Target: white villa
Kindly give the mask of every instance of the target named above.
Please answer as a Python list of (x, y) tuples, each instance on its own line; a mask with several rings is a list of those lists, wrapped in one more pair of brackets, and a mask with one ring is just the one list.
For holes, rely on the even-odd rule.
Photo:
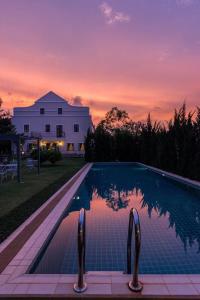
[[(40, 145), (49, 148), (57, 145), (63, 154), (75, 154), (79, 155), (84, 154), (84, 140), (88, 129), (92, 127), (92, 122), (88, 107), (78, 106), (72, 106), (63, 98), (50, 91), (50, 92), (37, 100), (35, 102), (32, 106), (26, 107), (18, 107), (14, 108), (12, 121), (16, 128), (17, 134), (23, 134), (28, 137), (32, 138), (37, 137), (41, 137)], [(36, 141), (33, 139), (27, 139), (24, 146), (24, 151), (28, 151), (34, 148)]]

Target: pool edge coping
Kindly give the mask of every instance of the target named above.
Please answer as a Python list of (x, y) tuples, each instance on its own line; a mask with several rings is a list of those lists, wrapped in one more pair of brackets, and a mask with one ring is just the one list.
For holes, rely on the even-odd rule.
[(183, 184), (186, 184), (191, 187), (196, 189), (200, 190), (200, 182), (195, 180), (190, 179), (186, 177), (181, 176), (171, 172), (165, 171), (161, 169), (151, 166), (144, 164), (145, 163), (136, 162), (137, 164), (155, 172), (156, 173), (161, 175), (165, 175), (166, 177), (176, 181)]
[[(45, 212), (46, 209), (46, 215), (43, 219), (39, 220), (40, 222), (35, 224), (35, 231), (33, 228), (33, 231), (31, 235), (27, 236), (22, 246), (18, 249), (17, 253), (19, 253), (24, 246), (32, 237), (38, 229), (48, 217), (54, 210), (59, 204), (63, 197), (72, 186), (79, 181), (80, 177), (85, 173), (85, 171), (90, 169), (91, 165), (87, 163), (79, 170), (61, 187), (43, 204), (29, 217), (4, 241), (0, 244), (0, 264), (1, 262), (0, 269), (1, 267), (0, 273), (0, 277), (4, 272), (2, 265), (3, 264), (4, 266), (4, 263), (3, 258), (4, 260), (6, 255), (6, 251), (10, 253), (9, 246), (10, 248), (11, 244), (17, 242), (15, 241), (21, 242), (19, 239), (20, 235), (35, 222), (37, 218), (41, 216), (43, 212)], [(12, 257), (11, 259), (7, 265), (8, 267), (11, 261), (12, 263)]]
[[(68, 197), (68, 205), (83, 180), (94, 163), (91, 163), (84, 166), (63, 186), (47, 201), (51, 201), (54, 195), (58, 195), (59, 191), (63, 190), (66, 185), (78, 174), (80, 175), (67, 192), (57, 204), (46, 218), (40, 225), (29, 239), (31, 242), (29, 246), (25, 244), (13, 260), (9, 264), (6, 268), (0, 275), (0, 296), (16, 295), (20, 295), (19, 290), (23, 295), (30, 296), (40, 296), (45, 294), (55, 296), (61, 294), (72, 296), (76, 295), (73, 291), (73, 283), (77, 280), (77, 275), (65, 274), (67, 275), (47, 274), (25, 274), (31, 263), (43, 246), (43, 243), (47, 240), (48, 236), (59, 221), (62, 216), (64, 205), (66, 210), (66, 198)], [(194, 274), (171, 275), (167, 274), (156, 275), (147, 274), (138, 276), (144, 282), (145, 286), (143, 292), (135, 296), (153, 296), (170, 297), (179, 296), (196, 297), (200, 295), (200, 275)], [(94, 272), (86, 273), (86, 280), (88, 283), (88, 291), (83, 295), (106, 295), (115, 296), (114, 288), (117, 288), (118, 295), (134, 296), (134, 293), (129, 291), (127, 284), (132, 275), (127, 275), (120, 272)], [(151, 169), (160, 174), (165, 174), (175, 179), (177, 175), (140, 163), (136, 163)], [(34, 239), (40, 239), (40, 247), (35, 246)], [(53, 222), (48, 219), (50, 215), (57, 220)], [(28, 218), (25, 222), (32, 218), (37, 211)], [(47, 234), (42, 234), (46, 228)], [(63, 292), (58, 292), (62, 286)], [(188, 179), (182, 178), (185, 183)], [(42, 207), (37, 210), (41, 211)], [(30, 248), (35, 250), (29, 251)], [(188, 295), (188, 288), (190, 292)]]
[(38, 213), (44, 209), (48, 204), (50, 202), (69, 184), (73, 179), (85, 169), (88, 164), (87, 162), (83, 167), (82, 167), (65, 183), (51, 196), (35, 211), (20, 225), (2, 242), (0, 244), (0, 254), (15, 237), (22, 231), (24, 227), (30, 223)]

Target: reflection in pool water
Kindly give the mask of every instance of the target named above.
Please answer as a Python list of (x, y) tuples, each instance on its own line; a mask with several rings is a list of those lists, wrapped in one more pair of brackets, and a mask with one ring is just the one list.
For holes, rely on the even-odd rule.
[(124, 271), (126, 264), (126, 244), (128, 225), (128, 215), (131, 207), (137, 208), (140, 216), (142, 235), (142, 246), (140, 268), (140, 273), (164, 273), (168, 274), (185, 273), (200, 273), (200, 200), (198, 191), (176, 182), (137, 165), (126, 164), (102, 165), (95, 164), (82, 183), (55, 234), (34, 268), (34, 273), (72, 273), (77, 272), (76, 246), (77, 236), (77, 222), (78, 212), (82, 206), (87, 210), (87, 241), (86, 264), (87, 270), (115, 270)]

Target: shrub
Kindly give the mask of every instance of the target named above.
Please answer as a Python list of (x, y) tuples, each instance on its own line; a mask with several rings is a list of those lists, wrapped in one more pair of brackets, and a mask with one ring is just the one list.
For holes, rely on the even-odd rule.
[[(44, 149), (40, 149), (40, 162), (41, 164), (46, 161), (48, 160), (48, 151)], [(37, 149), (34, 149), (31, 153), (31, 158), (35, 160), (39, 159), (38, 158), (38, 153)]]
[(60, 151), (58, 150), (60, 149), (51, 149), (46, 152), (48, 152), (48, 156), (47, 160), (51, 162), (53, 164), (57, 163), (56, 162), (61, 160), (62, 159), (62, 155)]
[[(52, 162), (50, 163), (54, 164), (62, 159), (62, 155), (59, 149), (40, 149), (40, 162), (41, 164), (47, 161)], [(35, 160), (39, 159), (38, 158), (38, 154), (36, 149), (31, 152), (31, 158)]]

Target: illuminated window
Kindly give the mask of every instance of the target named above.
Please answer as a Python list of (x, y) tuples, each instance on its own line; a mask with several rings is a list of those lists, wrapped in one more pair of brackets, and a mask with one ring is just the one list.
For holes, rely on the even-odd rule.
[(67, 151), (74, 151), (74, 144), (72, 143), (68, 143), (67, 146)]
[(85, 151), (84, 143), (79, 143), (79, 151)]
[(79, 132), (79, 124), (74, 124), (74, 132)]
[(30, 125), (26, 124), (24, 126), (24, 133), (28, 133), (29, 131), (29, 126)]
[(45, 114), (45, 109), (44, 108), (40, 108), (40, 113), (41, 115)]

